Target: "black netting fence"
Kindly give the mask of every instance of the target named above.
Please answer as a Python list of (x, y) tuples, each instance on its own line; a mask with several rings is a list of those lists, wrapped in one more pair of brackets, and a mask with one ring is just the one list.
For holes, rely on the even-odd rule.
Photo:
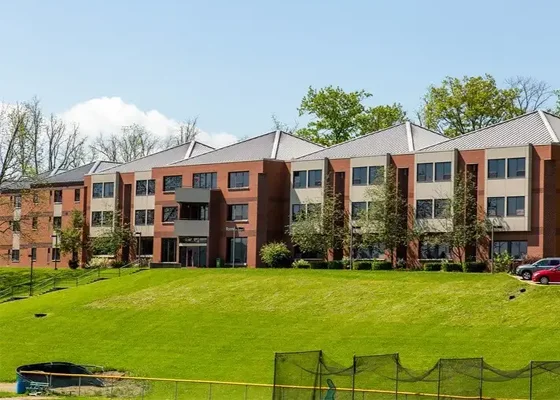
[(431, 368), (424, 370), (416, 370), (407, 368), (401, 364), (398, 354), (367, 356), (356, 356), (347, 364), (340, 364), (328, 358), (320, 350), (311, 352), (277, 353), (275, 359), (275, 366), (273, 400), (446, 400), (490, 399), (499, 400), (551, 400), (560, 399), (560, 362), (531, 362), (527, 366), (517, 370), (504, 370), (491, 366), (481, 358), (441, 359)]

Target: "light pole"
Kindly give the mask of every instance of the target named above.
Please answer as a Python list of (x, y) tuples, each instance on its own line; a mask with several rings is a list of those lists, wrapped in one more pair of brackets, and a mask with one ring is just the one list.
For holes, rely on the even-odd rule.
[(226, 231), (232, 231), (233, 233), (232, 255), (232, 268), (235, 268), (235, 256), (236, 236), (236, 232), (240, 232), (244, 231), (244, 228), (242, 227), (232, 226), (234, 227), (226, 227)]
[[(137, 236), (138, 240), (138, 251), (137, 258), (140, 262), (141, 260), (141, 254), (142, 256), (141, 247), (141, 238), (142, 236), (141, 231), (138, 231), (134, 233)], [(140, 263), (141, 265), (141, 262)]]
[(350, 242), (349, 261), (349, 268), (352, 269), (353, 255), (353, 249), (354, 247), (353, 242), (354, 230), (355, 228), (359, 229), (359, 226), (355, 226), (353, 220), (351, 220), (350, 223)]
[[(60, 253), (58, 250), (58, 233), (55, 233), (50, 236), (54, 239), (55, 239), (55, 245), (53, 249), (53, 259), (55, 266), (55, 268), (53, 269), (57, 270), (57, 266), (59, 257), (60, 257)], [(57, 251), (56, 257), (54, 257), (55, 248)]]
[(29, 295), (30, 297), (33, 296), (33, 272), (34, 262), (33, 251), (31, 248), (30, 251), (28, 255), (30, 259), (30, 282)]
[(500, 229), (503, 227), (500, 225), (494, 225), (494, 221), (491, 221), (491, 240), (490, 251), (491, 269), (491, 273), (495, 272), (494, 271), (494, 230), (496, 229)]

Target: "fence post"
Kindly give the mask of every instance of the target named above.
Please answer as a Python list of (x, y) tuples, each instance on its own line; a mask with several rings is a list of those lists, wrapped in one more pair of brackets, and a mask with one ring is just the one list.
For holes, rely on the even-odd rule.
[(142, 383), (142, 400), (144, 400), (145, 390), (146, 383), (144, 380)]
[(479, 396), (481, 400), (483, 397), (483, 388), (484, 370), (484, 360), (485, 359), (481, 358), (480, 375), (480, 379)]
[(178, 381), (175, 381), (175, 400), (177, 400), (178, 396)]
[(531, 361), (530, 364), (530, 379), (529, 396), (529, 400), (532, 400), (533, 388), (533, 361)]
[(54, 276), (53, 279), (53, 290), (57, 289), (56, 288), (56, 276)]
[(438, 400), (440, 399), (440, 395), (441, 377), (441, 359), (439, 359), (438, 364), (438, 377), (437, 394), (437, 398)]
[(323, 355), (322, 350), (320, 350), (319, 355), (319, 398), (322, 398), (322, 371)]
[(211, 400), (212, 398), (212, 383), (209, 383), (209, 395), (208, 399)]
[(244, 400), (247, 400), (248, 390), (248, 385), (245, 385), (245, 387)]
[(352, 400), (356, 399), (355, 398), (355, 384), (356, 366), (356, 357), (357, 356), (353, 355), (353, 360), (352, 379)]
[(81, 392), (81, 375), (78, 379), (79, 383), (78, 381), (78, 396), (80, 396)]
[(397, 352), (396, 357), (396, 363), (395, 388), (395, 399), (398, 400), (399, 394), (398, 389), (399, 391), (399, 368), (400, 364), (399, 355)]

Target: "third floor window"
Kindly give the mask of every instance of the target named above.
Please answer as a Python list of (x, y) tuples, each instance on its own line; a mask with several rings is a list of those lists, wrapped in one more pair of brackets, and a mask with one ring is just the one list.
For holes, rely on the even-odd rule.
[(525, 167), (526, 161), (525, 163), (525, 158), (509, 158), (507, 163), (508, 169), (508, 178), (514, 178), (525, 177)]
[(154, 225), (154, 210), (152, 209), (150, 210), (135, 210), (135, 225), (137, 226), (146, 225), (151, 226), (149, 225)]
[(14, 208), (21, 208), (22, 200), (22, 199), (21, 195), (15, 195), (13, 199), (14, 204)]
[(367, 185), (367, 180), (368, 176), (367, 171), (367, 167), (354, 167), (352, 171), (352, 185)]
[(164, 176), (163, 179), (163, 191), (166, 192), (174, 192), (177, 188), (181, 188), (182, 186), (182, 177), (181, 175), (177, 175), (175, 176)]
[(170, 223), (174, 222), (177, 218), (178, 214), (178, 207), (162, 207), (162, 222), (165, 223)]
[(505, 159), (491, 159), (489, 160), (488, 161), (488, 178), (491, 179), (501, 179), (505, 178)]
[(243, 171), (241, 172), (231, 172), (229, 173), (229, 177), (228, 188), (248, 188), (249, 186), (249, 172), (247, 171)]
[(307, 186), (307, 171), (294, 171), (293, 174), (293, 187), (296, 188), (306, 188)]
[(54, 190), (54, 203), (62, 203), (62, 190)]
[(308, 173), (308, 187), (321, 187), (322, 185), (322, 170), (309, 170)]
[(435, 181), (450, 181), (452, 176), (451, 169), (451, 162), (436, 162), (435, 165)]
[(93, 186), (93, 198), (113, 198), (114, 196), (114, 183), (112, 182), (107, 182), (103, 183), (94, 183)]
[(136, 183), (136, 196), (140, 196), (155, 195), (155, 181), (154, 179), (151, 179), (147, 180), (137, 180)]
[(207, 173), (197, 173), (193, 174), (193, 188), (216, 189), (217, 187), (217, 172), (209, 172)]
[(421, 163), (417, 164), (417, 182), (432, 182), (433, 180), (433, 163)]

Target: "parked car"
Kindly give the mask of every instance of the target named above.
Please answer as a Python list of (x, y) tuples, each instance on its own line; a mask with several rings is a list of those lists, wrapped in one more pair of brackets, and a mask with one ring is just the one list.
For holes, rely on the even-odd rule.
[(534, 273), (532, 277), (532, 281), (546, 285), (552, 282), (556, 282), (556, 283), (560, 282), (560, 266), (559, 266), (546, 270), (542, 270)]
[(539, 271), (548, 270), (555, 267), (560, 265), (560, 258), (544, 258), (532, 264), (527, 264), (521, 265), (516, 268), (516, 274), (526, 280), (530, 280), (532, 278), (533, 274)]

